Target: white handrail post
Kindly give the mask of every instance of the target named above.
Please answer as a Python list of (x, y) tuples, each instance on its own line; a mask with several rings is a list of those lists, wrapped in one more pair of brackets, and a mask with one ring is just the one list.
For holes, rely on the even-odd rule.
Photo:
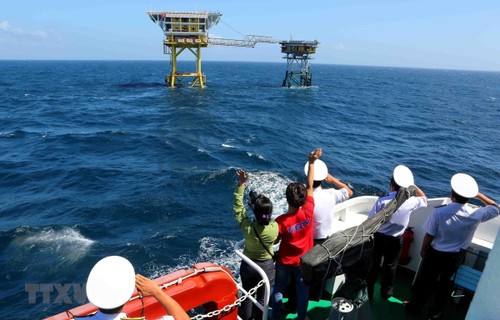
[(264, 281), (264, 305), (260, 304), (259, 302), (252, 299), (251, 300), (258, 308), (262, 310), (263, 314), (262, 315), (262, 320), (267, 320), (268, 313), (268, 309), (267, 307), (269, 303), (270, 295), (270, 284), (267, 275), (262, 268), (249, 258), (243, 254), (242, 247), (243, 249), (245, 241), (241, 240), (234, 245), (234, 250), (239, 257), (240, 257), (254, 269), (257, 271)]

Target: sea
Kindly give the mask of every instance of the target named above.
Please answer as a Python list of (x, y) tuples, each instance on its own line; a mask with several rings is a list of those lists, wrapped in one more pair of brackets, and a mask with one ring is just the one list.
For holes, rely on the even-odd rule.
[[(85, 303), (81, 294), (89, 272), (97, 261), (108, 255), (119, 255), (130, 259), (137, 272), (153, 278), (206, 261), (226, 266), (237, 275), (240, 263), (232, 248), (243, 237), (231, 211), (237, 170), (243, 168), (249, 172), (248, 188), (268, 195), (274, 203), (274, 217), (286, 211), (285, 188), (290, 181), (305, 182), (304, 167), (309, 152), (320, 146), (330, 173), (350, 186), (355, 196), (387, 194), (393, 167), (405, 163), (413, 172), (416, 184), (430, 197), (447, 197), (450, 192), (450, 177), (457, 172), (469, 173), (478, 181), (480, 192), (500, 202), (500, 157), (500, 72), (489, 72), (333, 65), (311, 63), (313, 87), (304, 88), (281, 88), (286, 68), (286, 63), (203, 62), (207, 88), (191, 88), (186, 80), (183, 87), (169, 88), (164, 82), (170, 63), (166, 61), (0, 61), (0, 303), (2, 319), (41, 319)], [(196, 69), (193, 61), (181, 61), (179, 71)]]

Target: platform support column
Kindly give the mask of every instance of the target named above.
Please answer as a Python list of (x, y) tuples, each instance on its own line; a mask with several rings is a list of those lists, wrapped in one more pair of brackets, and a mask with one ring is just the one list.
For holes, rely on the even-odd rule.
[(178, 54), (177, 52), (177, 48), (174, 44), (174, 46), (171, 46), (171, 72), (167, 77), (167, 85), (171, 87), (175, 87), (175, 83), (177, 72), (177, 64), (176, 59)]
[[(303, 87), (312, 86), (312, 75), (309, 70), (308, 56), (301, 56), (299, 57), (291, 55), (287, 55), (287, 68), (284, 79), (281, 86), (288, 87), (296, 86)], [(294, 67), (294, 63), (298, 67), (296, 68)]]
[(196, 74), (191, 84), (191, 87), (195, 87), (197, 84), (201, 87), (199, 88), (204, 88), (205, 86), (205, 76), (202, 72), (201, 51), (201, 47), (199, 44), (196, 48), (196, 51), (190, 48), (188, 49), (195, 55), (196, 59)]

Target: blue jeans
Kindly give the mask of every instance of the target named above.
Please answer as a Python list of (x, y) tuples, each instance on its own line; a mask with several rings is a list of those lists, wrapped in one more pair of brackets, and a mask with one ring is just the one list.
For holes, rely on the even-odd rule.
[(304, 320), (306, 316), (307, 312), (309, 292), (309, 287), (304, 283), (299, 266), (292, 266), (284, 265), (276, 261), (275, 269), (276, 267), (276, 275), (274, 288), (272, 296), (272, 320), (280, 320), (281, 306), (284, 293), (288, 282), (292, 275), (296, 285), (297, 303), (297, 314), (298, 312), (297, 320)]

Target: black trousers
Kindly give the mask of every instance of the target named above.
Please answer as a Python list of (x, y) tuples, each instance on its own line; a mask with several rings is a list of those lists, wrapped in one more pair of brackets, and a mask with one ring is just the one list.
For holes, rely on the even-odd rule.
[[(381, 296), (384, 298), (389, 298), (393, 293), (393, 285), (397, 267), (402, 248), (402, 237), (398, 237), (388, 236), (377, 232), (374, 235), (374, 247), (372, 255), (372, 264), (368, 276), (367, 282), (368, 288), (368, 293), (371, 298), (373, 296), (374, 286), (377, 280), (379, 272), (382, 268), (381, 283)], [(382, 257), (384, 259), (382, 267), (381, 266)]]
[[(243, 288), (248, 291), (257, 285), (262, 278), (257, 272), (244, 261), (241, 262), (240, 269), (240, 275)], [(243, 320), (258, 319), (262, 319), (262, 311), (253, 305), (249, 299), (245, 299), (239, 308), (238, 314)], [(270, 282), (271, 290), (272, 291), (275, 275), (274, 261), (271, 259), (264, 261), (253, 261), (261, 267), (268, 277)], [(264, 287), (262, 286), (256, 291), (256, 298), (262, 305), (264, 301)]]
[(436, 298), (429, 312), (431, 314), (436, 314), (442, 311), (444, 306), (451, 294), (453, 284), (451, 278), (458, 266), (463, 260), (465, 254), (464, 250), (454, 253), (442, 252), (430, 247), (427, 251), (421, 263), (420, 270), (415, 283), (411, 300), (407, 308), (411, 311), (420, 310), (423, 308), (428, 296), (431, 292), (436, 291)]

